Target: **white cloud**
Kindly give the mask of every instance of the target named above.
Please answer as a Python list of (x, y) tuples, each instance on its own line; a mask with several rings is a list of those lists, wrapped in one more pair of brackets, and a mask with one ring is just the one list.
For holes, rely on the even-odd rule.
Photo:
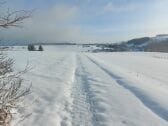
[(23, 26), (25, 27), (22, 29), (18, 29), (14, 28), (9, 30), (10, 31), (4, 31), (1, 35), (3, 34), (4, 38), (12, 40), (24, 40), (22, 41), (28, 40), (36, 42), (36, 41), (49, 42), (66, 41), (70, 41), (79, 40), (82, 33), (80, 32), (82, 31), (80, 27), (80, 25), (76, 25), (73, 23), (76, 19), (77, 21), (79, 9), (75, 6), (66, 5), (60, 4), (62, 5), (57, 5), (47, 9), (43, 10), (36, 10), (32, 18), (24, 22)]
[(106, 12), (127, 12), (135, 10), (136, 8), (135, 4), (128, 3), (126, 4), (117, 4), (119, 5), (112, 3), (114, 2), (110, 2), (108, 3), (104, 6), (103, 10), (104, 14)]
[(51, 8), (41, 12), (40, 11), (37, 15), (40, 17), (38, 18), (43, 18), (48, 21), (56, 21), (56, 22), (60, 21), (64, 21), (68, 20), (68, 21), (76, 17), (78, 13), (78, 8), (75, 6), (62, 5), (64, 4), (60, 5), (53, 6), (52, 8)]
[[(154, 2), (150, 0), (146, 3), (142, 2), (130, 2), (124, 3), (118, 2), (115, 3), (111, 1), (105, 4), (92, 4), (93, 1), (87, 0), (88, 3), (92, 2), (83, 6), (83, 0), (75, 0), (82, 2), (81, 4), (74, 4), (66, 3), (62, 4), (50, 5), (50, 8), (42, 7), (34, 12), (32, 19), (29, 19), (24, 22), (24, 29), (11, 29), (0, 32), (0, 34), (4, 39), (9, 40), (29, 41), (38, 42), (58, 42), (62, 41), (83, 42), (87, 42), (91, 41), (94, 42), (98, 42), (117, 41), (129, 38), (133, 36), (143, 35), (147, 36), (149, 34), (162, 33), (162, 32), (166, 33), (168, 26), (166, 22), (168, 22), (167, 14), (168, 10), (167, 7), (168, 3), (167, 0), (153, 0)], [(117, 17), (119, 12), (120, 16)]]

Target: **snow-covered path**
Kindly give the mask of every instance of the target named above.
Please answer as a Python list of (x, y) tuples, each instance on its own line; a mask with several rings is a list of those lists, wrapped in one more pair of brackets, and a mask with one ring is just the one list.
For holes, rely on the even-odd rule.
[[(121, 126), (119, 125), (137, 126), (148, 125), (146, 126), (153, 125), (151, 126), (157, 125), (155, 126), (162, 125), (167, 125), (167, 122), (159, 116), (152, 112), (149, 108), (145, 106), (139, 97), (137, 97), (134, 93), (124, 86), (121, 84), (124, 83), (126, 84), (130, 82), (128, 82), (121, 78), (121, 77), (114, 74), (108, 69), (110, 68), (105, 68), (105, 67), (89, 57), (84, 56), (80, 55), (82, 61), (81, 64), (84, 68), (85, 81), (86, 81), (85, 85), (87, 85), (88, 94), (90, 101), (92, 114), (93, 114), (92, 120), (92, 124), (95, 125), (108, 125), (106, 126), (114, 125)], [(138, 94), (143, 96), (140, 97), (145, 99), (143, 100), (146, 100), (144, 95), (140, 94)], [(166, 110), (165, 113), (165, 118), (167, 118), (166, 115)], [(139, 93), (137, 89), (137, 94)]]
[[(29, 105), (28, 111), (32, 112), (31, 116), (20, 124), (26, 126), (104, 126), (168, 126), (168, 85), (165, 83), (168, 79), (165, 79), (168, 73), (168, 71), (156, 71), (159, 69), (155, 68), (146, 71), (146, 67), (142, 65), (144, 58), (145, 59), (152, 59), (153, 62), (158, 62), (153, 65), (163, 65), (167, 63), (167, 59), (157, 59), (152, 56), (147, 54), (139, 55), (135, 54), (138, 58), (143, 59), (142, 62), (135, 58), (132, 58), (134, 54), (129, 54), (115, 53), (113, 55), (109, 54), (98, 54), (74, 52), (61, 52), (61, 53), (52, 51), (36, 52), (27, 52), (23, 51), (22, 53), (16, 51), (16, 52), (8, 54), (16, 59), (16, 67), (18, 70), (23, 69), (26, 64), (27, 59), (34, 68), (25, 75), (26, 80), (32, 81), (33, 85), (33, 93), (28, 97), (27, 101), (34, 101), (33, 104)], [(149, 74), (149, 72), (159, 72), (164, 76), (160, 77), (156, 77), (160, 73)], [(125, 60), (125, 63), (122, 63), (124, 57), (133, 60), (129, 61)], [(151, 62), (146, 62), (147, 67)], [(164, 65), (160, 69), (166, 68)], [(144, 74), (140, 74), (143, 70)], [(139, 67), (140, 69), (136, 68), (135, 66)]]

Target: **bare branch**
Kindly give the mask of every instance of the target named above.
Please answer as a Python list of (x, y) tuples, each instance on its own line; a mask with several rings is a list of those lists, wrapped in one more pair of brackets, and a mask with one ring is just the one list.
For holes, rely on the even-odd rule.
[(23, 23), (23, 19), (24, 20), (31, 17), (32, 13), (32, 11), (21, 10), (19, 11), (10, 11), (9, 8), (5, 15), (0, 16), (0, 27), (4, 28), (15, 27), (21, 27), (21, 24)]

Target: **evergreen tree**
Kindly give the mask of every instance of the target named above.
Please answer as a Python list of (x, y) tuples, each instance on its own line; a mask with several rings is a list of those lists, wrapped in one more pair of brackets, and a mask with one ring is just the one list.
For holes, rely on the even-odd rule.
[(33, 44), (29, 44), (28, 46), (28, 50), (31, 51), (35, 51), (36, 49), (34, 45)]
[(43, 51), (44, 50), (41, 44), (39, 47), (39, 51)]

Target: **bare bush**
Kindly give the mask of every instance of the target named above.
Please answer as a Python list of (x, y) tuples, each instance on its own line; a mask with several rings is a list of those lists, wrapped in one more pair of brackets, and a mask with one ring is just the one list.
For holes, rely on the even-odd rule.
[[(19, 104), (24, 100), (24, 97), (30, 93), (30, 85), (28, 88), (24, 88), (23, 85), (23, 78), (21, 77), (28, 69), (28, 67), (24, 68), (26, 69), (20, 72), (16, 73), (15, 73), (13, 68), (14, 60), (10, 58), (9, 58), (1, 52), (0, 55), (0, 126), (10, 126), (11, 120), (13, 116), (12, 110), (15, 109), (19, 108)], [(24, 20), (30, 17), (32, 12), (30, 11), (21, 10), (17, 11), (10, 11), (8, 8), (7, 12), (3, 13), (0, 14), (0, 28), (1, 28), (20, 27), (23, 20)], [(0, 5), (2, 5), (6, 2), (1, 0), (0, 1)]]
[(20, 72), (16, 73), (13, 72), (13, 67), (14, 61), (3, 54), (1, 52), (0, 57), (0, 93), (0, 126), (6, 126), (10, 125), (10, 122), (13, 115), (12, 110), (12, 109), (16, 109), (19, 107), (20, 101), (21, 103), (23, 99), (24, 101), (24, 97), (30, 93), (30, 86), (27, 88), (23, 88), (22, 83), (23, 85), (23, 80), (21, 76), (23, 73), (27, 72), (28, 68), (27, 66), (26, 69)]

